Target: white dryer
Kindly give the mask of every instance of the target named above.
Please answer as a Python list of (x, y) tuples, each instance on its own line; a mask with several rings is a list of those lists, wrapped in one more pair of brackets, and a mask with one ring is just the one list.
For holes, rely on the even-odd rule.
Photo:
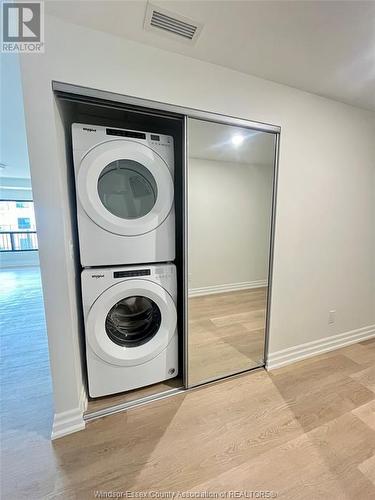
[(138, 388), (163, 381), (178, 375), (178, 345), (176, 304), (177, 290), (176, 269), (173, 264), (147, 266), (133, 266), (113, 268), (86, 269), (82, 271), (82, 289), (85, 329), (89, 393), (94, 398)]
[(175, 257), (174, 169), (174, 153), (173, 138), (166, 135), (130, 130), (80, 124), (74, 123), (72, 127), (73, 155), (76, 184), (78, 229), (81, 263), (83, 267), (96, 266), (119, 265), (173, 261)]

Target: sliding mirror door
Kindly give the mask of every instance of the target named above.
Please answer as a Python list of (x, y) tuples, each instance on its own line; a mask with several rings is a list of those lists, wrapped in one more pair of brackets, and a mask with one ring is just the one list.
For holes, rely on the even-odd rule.
[(265, 338), (269, 274), (269, 266), (276, 140), (276, 134), (240, 127), (195, 119), (188, 119), (188, 325), (187, 344), (188, 386), (192, 386), (264, 365)]

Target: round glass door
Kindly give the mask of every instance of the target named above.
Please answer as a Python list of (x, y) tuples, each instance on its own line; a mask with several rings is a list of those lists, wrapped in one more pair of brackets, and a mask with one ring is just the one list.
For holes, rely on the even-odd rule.
[(110, 163), (104, 168), (99, 177), (97, 187), (100, 200), (106, 209), (112, 214), (123, 219), (135, 219), (143, 217), (149, 213), (156, 203), (158, 191), (156, 182), (150, 171), (143, 165), (135, 161), (127, 159), (120, 159)]
[(78, 199), (84, 210), (93, 222), (105, 230), (119, 235), (130, 236), (140, 235), (156, 229), (167, 217), (173, 205), (174, 193), (173, 179), (166, 161), (154, 151), (145, 145), (130, 141), (120, 140), (113, 140), (98, 145), (89, 151), (81, 160), (76, 181)]
[(176, 306), (172, 298), (166, 290), (158, 284), (144, 279), (134, 279), (124, 280), (109, 287), (97, 298), (89, 311), (86, 324), (86, 338), (90, 347), (98, 357), (111, 364), (122, 366), (135, 366), (146, 362), (152, 359), (165, 349), (175, 334), (177, 321), (177, 315)]
[(140, 346), (150, 341), (156, 334), (160, 328), (161, 320), (161, 313), (159, 308), (155, 302), (148, 297), (140, 296), (129, 296), (117, 302), (110, 310), (107, 315), (105, 323), (105, 329), (108, 336), (114, 343), (120, 346), (129, 348)]

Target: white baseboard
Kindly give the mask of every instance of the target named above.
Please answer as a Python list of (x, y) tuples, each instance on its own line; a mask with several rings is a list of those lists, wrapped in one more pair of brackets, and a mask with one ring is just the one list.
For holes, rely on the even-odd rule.
[(318, 340), (302, 344), (286, 349), (274, 352), (269, 354), (266, 364), (266, 369), (270, 370), (284, 366), (310, 357), (340, 348), (375, 337), (375, 325), (371, 325), (369, 326), (354, 330), (340, 334), (323, 338)]
[(189, 292), (189, 297), (194, 297), (213, 294), (231, 292), (241, 290), (257, 288), (263, 287), (267, 286), (267, 280), (256, 280), (258, 281), (245, 282), (217, 285), (205, 287), (190, 289)]
[(86, 409), (88, 400), (86, 392), (83, 386), (78, 407), (67, 411), (55, 414), (52, 428), (51, 439), (54, 440), (67, 435), (85, 429), (85, 422), (83, 416)]

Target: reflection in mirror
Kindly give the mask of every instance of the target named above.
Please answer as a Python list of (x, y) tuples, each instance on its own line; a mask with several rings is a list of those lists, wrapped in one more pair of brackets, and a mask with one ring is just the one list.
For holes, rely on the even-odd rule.
[(189, 118), (188, 205), (188, 284), (188, 385), (191, 386), (264, 365), (264, 353), (267, 297), (274, 168), (275, 134)]

